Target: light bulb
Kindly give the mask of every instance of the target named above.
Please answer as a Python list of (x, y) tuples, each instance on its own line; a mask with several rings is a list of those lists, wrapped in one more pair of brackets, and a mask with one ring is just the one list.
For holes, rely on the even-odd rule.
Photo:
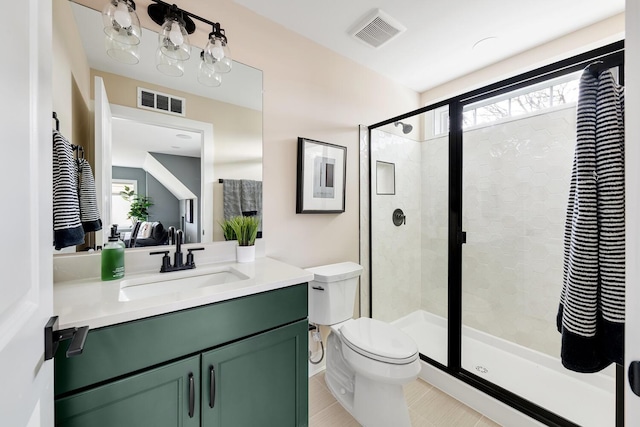
[(171, 26), (171, 30), (169, 34), (169, 38), (172, 43), (176, 46), (180, 46), (184, 43), (184, 39), (180, 26), (177, 22), (173, 22)]
[(114, 13), (114, 20), (123, 28), (127, 28), (131, 26), (132, 22), (129, 12), (127, 4), (123, 2), (118, 2), (117, 8)]
[(215, 39), (213, 46), (210, 48), (210, 52), (213, 57), (218, 61), (224, 58), (225, 55), (221, 40), (219, 39)]

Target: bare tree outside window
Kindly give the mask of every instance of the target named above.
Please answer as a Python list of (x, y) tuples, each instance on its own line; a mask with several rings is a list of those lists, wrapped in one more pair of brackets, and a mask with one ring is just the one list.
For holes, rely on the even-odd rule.
[(521, 92), (514, 95), (504, 95), (498, 100), (492, 103), (475, 107), (472, 105), (468, 106), (463, 113), (463, 128), (490, 123), (502, 119), (510, 117), (533, 113), (553, 107), (577, 101), (578, 95), (579, 76), (574, 79), (527, 92)]

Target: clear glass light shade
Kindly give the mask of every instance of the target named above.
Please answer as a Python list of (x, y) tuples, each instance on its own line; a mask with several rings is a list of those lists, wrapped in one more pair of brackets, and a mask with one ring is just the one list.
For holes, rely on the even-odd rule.
[(134, 65), (139, 63), (140, 54), (139, 51), (139, 45), (133, 45), (121, 43), (110, 37), (105, 36), (105, 49), (108, 55), (114, 59), (122, 63)]
[(204, 61), (218, 73), (229, 73), (232, 67), (232, 60), (230, 50), (227, 43), (221, 38), (213, 36), (211, 36), (204, 50)]
[(156, 51), (156, 68), (161, 72), (166, 75), (176, 77), (181, 77), (184, 73), (184, 61), (174, 59), (166, 55), (165, 55), (159, 47)]
[(142, 33), (138, 17), (130, 2), (126, 0), (110, 0), (108, 4), (104, 7), (102, 14), (103, 22), (103, 29), (106, 35), (110, 38), (121, 44), (136, 45), (140, 43)]
[(198, 74), (198, 81), (202, 84), (206, 86), (213, 87), (219, 87), (222, 83), (222, 76), (217, 72), (203, 60), (201, 60), (199, 65)]
[(188, 35), (183, 25), (175, 18), (167, 18), (163, 25), (159, 35), (159, 48), (162, 53), (172, 59), (182, 61), (188, 60), (191, 53), (191, 48)]

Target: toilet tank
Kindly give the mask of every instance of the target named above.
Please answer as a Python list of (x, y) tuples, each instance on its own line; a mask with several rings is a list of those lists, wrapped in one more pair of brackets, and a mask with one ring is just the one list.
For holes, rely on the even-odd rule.
[(359, 264), (351, 262), (338, 263), (310, 268), (306, 270), (314, 274), (314, 280), (309, 282), (309, 322), (321, 325), (332, 325), (352, 318), (353, 315), (358, 279), (363, 269)]

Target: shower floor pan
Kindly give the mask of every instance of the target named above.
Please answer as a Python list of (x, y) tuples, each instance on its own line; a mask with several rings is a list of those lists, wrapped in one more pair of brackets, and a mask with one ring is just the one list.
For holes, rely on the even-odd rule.
[[(597, 374), (581, 374), (570, 371), (563, 367), (559, 359), (490, 335), (480, 331), (464, 326), (462, 344), (463, 351), (462, 364), (464, 369), (475, 374), (583, 427), (615, 427), (615, 366), (610, 366)], [(412, 313), (392, 323), (409, 334), (417, 343), (421, 353), (445, 365), (447, 360), (446, 347), (447, 340), (446, 329), (446, 319), (421, 310)]]

